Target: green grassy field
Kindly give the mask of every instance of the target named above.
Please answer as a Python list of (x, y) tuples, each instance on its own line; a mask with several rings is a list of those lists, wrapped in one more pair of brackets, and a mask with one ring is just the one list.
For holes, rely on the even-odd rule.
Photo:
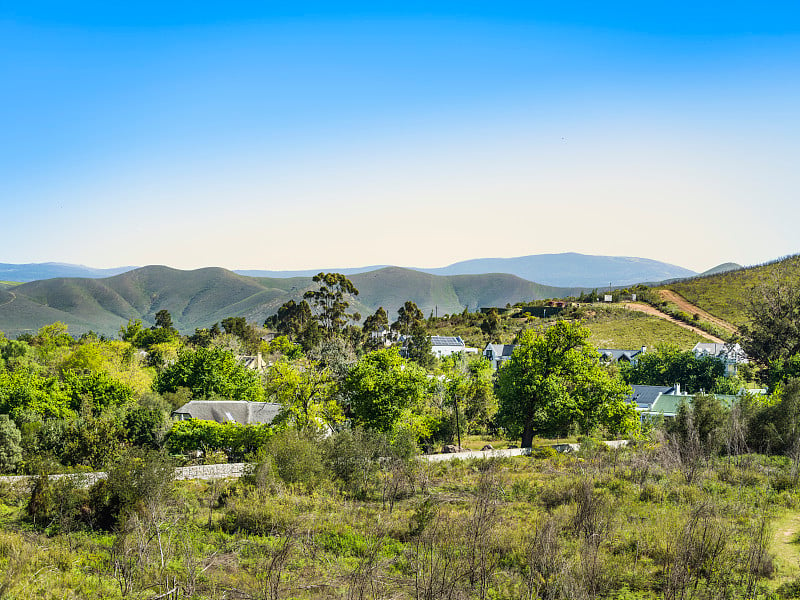
[(748, 321), (745, 310), (753, 289), (763, 282), (767, 282), (777, 278), (800, 284), (800, 254), (768, 265), (747, 268), (669, 284), (663, 287), (676, 292), (693, 304), (724, 320), (740, 327)]
[(587, 316), (582, 320), (591, 332), (589, 342), (597, 348), (637, 349), (643, 346), (654, 347), (661, 344), (671, 344), (683, 349), (690, 349), (698, 342), (707, 341), (702, 336), (662, 319), (619, 307), (598, 306), (586, 311)]

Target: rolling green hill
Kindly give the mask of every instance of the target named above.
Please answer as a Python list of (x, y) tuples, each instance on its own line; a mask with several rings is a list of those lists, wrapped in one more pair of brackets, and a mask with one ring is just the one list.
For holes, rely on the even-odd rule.
[[(190, 333), (197, 327), (207, 327), (229, 316), (245, 316), (250, 322), (260, 323), (286, 301), (301, 298), (304, 292), (315, 287), (311, 278), (255, 278), (243, 276), (221, 268), (207, 268), (190, 271), (183, 271), (163, 266), (149, 266), (103, 279), (61, 278), (36, 281), (0, 289), (0, 329), (13, 336), (56, 321), (65, 322), (74, 334), (90, 330), (112, 336), (130, 319), (140, 318), (147, 324), (152, 324), (156, 313), (163, 308), (169, 311), (177, 328), (183, 333)], [(383, 305), (392, 319), (405, 300), (415, 300), (426, 315), (438, 308), (439, 314), (460, 312), (466, 307), (473, 311), (480, 306), (493, 306), (578, 293), (577, 289), (542, 286), (511, 275), (439, 276), (391, 267), (350, 277), (360, 292), (352, 307), (365, 316)]]
[(800, 255), (795, 255), (769, 264), (733, 270), (671, 283), (662, 287), (675, 291), (691, 303), (728, 322), (738, 326), (747, 323), (747, 318), (745, 310), (753, 289), (761, 283), (776, 277), (787, 278), (800, 286)]

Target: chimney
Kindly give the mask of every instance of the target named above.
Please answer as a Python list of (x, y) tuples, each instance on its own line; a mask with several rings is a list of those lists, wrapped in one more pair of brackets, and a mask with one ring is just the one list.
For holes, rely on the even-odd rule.
[(647, 346), (642, 346), (641, 348), (641, 352), (642, 354), (646, 353), (647, 349)]
[(675, 387), (675, 394), (677, 395), (681, 395), (681, 390), (680, 383), (676, 383), (674, 387)]

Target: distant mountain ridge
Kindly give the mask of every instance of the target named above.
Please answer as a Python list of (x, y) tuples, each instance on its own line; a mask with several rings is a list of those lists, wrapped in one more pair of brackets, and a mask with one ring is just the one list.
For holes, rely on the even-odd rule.
[[(473, 275), (505, 273), (533, 282), (554, 287), (576, 287), (597, 288), (625, 286), (637, 283), (680, 279), (697, 275), (694, 271), (675, 265), (645, 258), (585, 255), (577, 253), (543, 254), (511, 258), (486, 258), (463, 261), (445, 267), (431, 268), (411, 267), (416, 271), (436, 275)], [(111, 276), (132, 270), (136, 267), (121, 267), (114, 269), (94, 269), (82, 266), (53, 263), (18, 265), (0, 263), (0, 281), (18, 281), (23, 282), (60, 277), (78, 277), (99, 278)], [(339, 272), (349, 276), (375, 271), (388, 267), (374, 265), (355, 268), (310, 269), (285, 271), (261, 270), (253, 269), (232, 271), (237, 274), (260, 278), (282, 278), (311, 277), (319, 272)]]
[(624, 286), (647, 281), (657, 281), (695, 276), (696, 272), (674, 265), (650, 259), (631, 257), (590, 255), (574, 253), (532, 255), (512, 258), (494, 258), (469, 260), (455, 263), (446, 267), (431, 269), (417, 269), (431, 274), (448, 275), (483, 273), (510, 273), (522, 278), (553, 286), (578, 286), (591, 288)]
[[(169, 310), (176, 328), (183, 333), (192, 333), (196, 327), (207, 327), (229, 316), (244, 316), (249, 322), (261, 323), (289, 299), (300, 300), (304, 292), (315, 287), (310, 277), (280, 278), (257, 278), (240, 275), (226, 269), (210, 267), (191, 271), (183, 271), (164, 266), (147, 266), (103, 279), (79, 278), (56, 278), (23, 283), (12, 287), (0, 286), (0, 330), (11, 336), (36, 330), (55, 321), (65, 322), (74, 335), (90, 330), (113, 337), (129, 319), (141, 319), (147, 326), (153, 323), (156, 312), (163, 309)], [(349, 276), (360, 293), (352, 302), (352, 307), (364, 316), (372, 313), (381, 305), (394, 320), (398, 308), (407, 300), (415, 301), (426, 315), (436, 311), (439, 315), (490, 306), (577, 294), (581, 288), (558, 288), (541, 285), (507, 274), (440, 276), (394, 267)]]
[(32, 263), (22, 264), (0, 263), (0, 281), (28, 282), (32, 281), (62, 277), (77, 277), (98, 278), (109, 277), (135, 269), (137, 267), (129, 266), (104, 269), (93, 268), (82, 265), (52, 262), (46, 263)]

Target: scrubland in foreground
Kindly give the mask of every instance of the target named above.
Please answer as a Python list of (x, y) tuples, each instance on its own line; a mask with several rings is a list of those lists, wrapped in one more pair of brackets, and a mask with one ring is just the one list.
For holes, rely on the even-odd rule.
[(800, 508), (797, 460), (766, 456), (707, 457), (694, 445), (666, 439), (623, 450), (609, 450), (588, 441), (576, 455), (556, 455), (550, 448), (535, 448), (532, 457), (427, 463), (395, 453), (387, 458), (369, 438), (357, 433), (340, 435), (335, 452), (319, 452), (314, 442), (289, 433), (244, 480), (222, 483), (172, 482), (168, 463), (158, 454), (136, 454), (121, 461), (106, 481), (82, 491), (75, 482), (38, 479), (31, 494), (4, 488), (0, 513), (0, 596), (10, 598), (387, 598), (514, 599), (553, 598), (795, 598), (800, 581), (794, 579), (791, 546), (775, 547), (772, 522), (784, 522)]

